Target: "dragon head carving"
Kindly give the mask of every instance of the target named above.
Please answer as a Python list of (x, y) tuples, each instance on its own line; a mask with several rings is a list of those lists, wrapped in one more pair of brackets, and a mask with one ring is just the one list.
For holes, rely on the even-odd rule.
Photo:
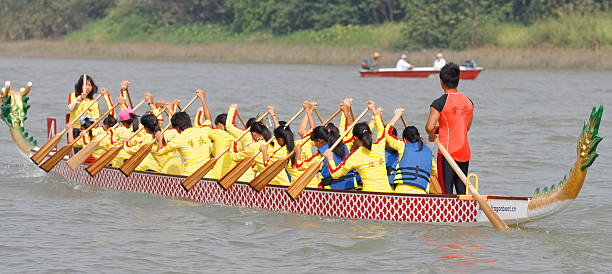
[(27, 118), (27, 113), (30, 106), (28, 103), (29, 97), (27, 96), (31, 89), (32, 83), (28, 82), (27, 87), (22, 88), (18, 91), (11, 90), (10, 81), (7, 81), (0, 94), (1, 105), (0, 110), (0, 118), (6, 123), (10, 130), (13, 140), (21, 152), (27, 155), (38, 143), (24, 130), (24, 123)]

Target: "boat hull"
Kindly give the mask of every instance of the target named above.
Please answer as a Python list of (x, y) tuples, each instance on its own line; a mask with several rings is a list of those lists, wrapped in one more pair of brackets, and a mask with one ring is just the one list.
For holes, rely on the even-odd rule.
[[(434, 70), (430, 68), (416, 68), (406, 71), (402, 71), (394, 69), (381, 69), (377, 71), (360, 71), (361, 77), (393, 77), (416, 78), (426, 78), (435, 76), (439, 74), (440, 70)], [(460, 79), (475, 80), (478, 75), (483, 69), (481, 68), (477, 68), (473, 69), (461, 69), (460, 74)]]
[[(185, 198), (198, 202), (240, 207), (269, 209), (273, 211), (332, 217), (421, 223), (491, 225), (474, 200), (463, 200), (454, 195), (418, 195), (373, 193), (353, 191), (339, 191), (316, 189), (306, 189), (294, 202), (288, 197), (283, 186), (267, 186), (259, 193), (253, 190), (248, 184), (239, 182), (226, 192), (216, 180), (204, 179), (199, 182), (187, 193), (180, 184), (186, 177), (144, 172), (133, 172), (128, 178), (115, 168), (104, 168), (96, 177), (91, 177), (82, 166), (73, 172), (67, 165), (64, 159), (52, 171), (69, 180), (109, 190), (138, 192), (176, 198)], [(489, 197), (489, 203), (505, 221), (511, 224), (518, 224), (528, 220), (527, 206), (530, 199), (522, 197)]]

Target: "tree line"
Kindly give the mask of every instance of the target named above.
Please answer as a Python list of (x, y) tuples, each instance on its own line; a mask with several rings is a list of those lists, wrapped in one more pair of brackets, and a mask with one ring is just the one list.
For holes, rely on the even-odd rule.
[(120, 20), (125, 16), (140, 16), (155, 26), (202, 24), (214, 24), (228, 27), (234, 33), (245, 33), (264, 31), (279, 35), (307, 29), (319, 30), (336, 25), (358, 25), (400, 22), (405, 25), (398, 47), (415, 49), (424, 48), (461, 48), (480, 45), (488, 37), (482, 37), (487, 33), (480, 30), (498, 22), (511, 22), (528, 25), (538, 20), (570, 14), (593, 14), (610, 11), (611, 2), (607, 0), (447, 0), (436, 1), (416, 0), (176, 0), (172, 1), (160, 0), (3, 0), (0, 4), (0, 40), (55, 39), (81, 28), (88, 22), (99, 19)]

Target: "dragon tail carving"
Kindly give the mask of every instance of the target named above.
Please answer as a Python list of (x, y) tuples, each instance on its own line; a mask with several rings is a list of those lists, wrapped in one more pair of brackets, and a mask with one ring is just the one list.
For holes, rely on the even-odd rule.
[(557, 184), (550, 185), (550, 188), (545, 187), (541, 190), (537, 188), (532, 199), (529, 203), (528, 208), (532, 210), (547, 206), (559, 201), (572, 200), (576, 198), (580, 191), (584, 182), (588, 169), (593, 163), (598, 156), (596, 149), (598, 145), (604, 138), (598, 136), (598, 132), (603, 112), (603, 105), (598, 108), (593, 107), (589, 120), (585, 122), (577, 143), (577, 159), (574, 167), (570, 169), (569, 175), (567, 175)]

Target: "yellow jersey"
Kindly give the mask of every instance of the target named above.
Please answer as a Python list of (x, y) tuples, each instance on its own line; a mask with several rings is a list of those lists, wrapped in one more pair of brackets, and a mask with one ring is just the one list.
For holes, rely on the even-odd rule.
[[(206, 127), (190, 127), (172, 138), (171, 140), (167, 141), (165, 146), (160, 148), (153, 153), (159, 156), (174, 151), (178, 151), (184, 160), (183, 167), (183, 175), (188, 176), (190, 175), (198, 169), (210, 159), (211, 142), (208, 137), (210, 128)], [(204, 177), (210, 178), (210, 173)]]
[(360, 147), (349, 154), (341, 164), (337, 166), (334, 162), (333, 158), (328, 163), (332, 178), (337, 179), (343, 176), (352, 169), (357, 170), (363, 182), (363, 191), (388, 192), (393, 192), (388, 182), (385, 161), (385, 133), (383, 124), (380, 115), (376, 115), (374, 118), (377, 129), (377, 136), (375, 141), (372, 145), (371, 151), (364, 147)]

